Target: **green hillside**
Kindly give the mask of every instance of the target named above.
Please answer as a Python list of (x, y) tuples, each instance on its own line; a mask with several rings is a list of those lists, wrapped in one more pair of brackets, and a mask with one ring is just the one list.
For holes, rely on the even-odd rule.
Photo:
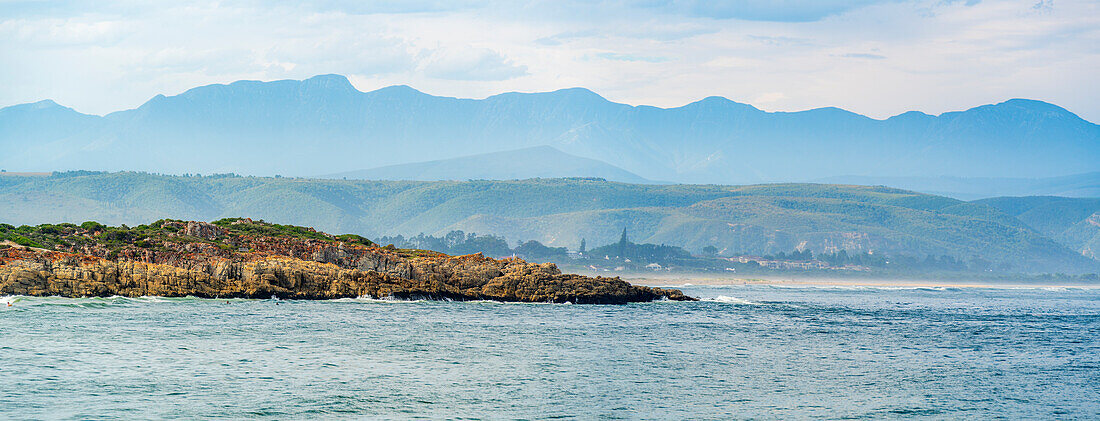
[(1016, 217), (1022, 222), (1068, 247), (1094, 259), (1100, 259), (1100, 198), (1072, 198), (1049, 196), (1032, 196), (1030, 197), (1004, 197), (981, 200), (974, 202), (991, 206)]
[(165, 218), (208, 220), (240, 216), (311, 226), (327, 231), (355, 233), (374, 238), (383, 235), (444, 234), (452, 230), (501, 235), (514, 244), (521, 240), (536, 240), (553, 247), (577, 248), (583, 237), (591, 246), (612, 243), (626, 227), (635, 242), (676, 245), (697, 252), (708, 246), (717, 247), (720, 255), (767, 254), (803, 249), (824, 252), (850, 250), (912, 256), (947, 255), (962, 259), (984, 258), (1008, 269), (1035, 271), (1095, 271), (1095, 264), (994, 207), (885, 187), (797, 184), (738, 186), (702, 185), (635, 185), (592, 179), (547, 179), (450, 182), (333, 180), (214, 176), (166, 176), (138, 173), (64, 173), (46, 177), (0, 177), (0, 221), (16, 225), (92, 220), (110, 224), (138, 224)]

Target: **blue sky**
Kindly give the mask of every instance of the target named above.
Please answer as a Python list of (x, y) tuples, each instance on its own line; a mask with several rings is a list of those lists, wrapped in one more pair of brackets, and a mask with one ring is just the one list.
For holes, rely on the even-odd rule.
[(543, 91), (576, 86), (587, 87), (616, 102), (676, 107), (715, 94), (771, 111), (836, 106), (879, 118), (911, 110), (939, 113), (1019, 97), (1051, 101), (1095, 122), (1100, 121), (1100, 91), (1095, 75), (1100, 67), (1100, 2), (1079, 0), (971, 1), (781, 0), (776, 1), (626, 0), (605, 2), (559, 1), (241, 1), (0, 1), (0, 106), (50, 98), (84, 112), (100, 114), (137, 106), (158, 93), (174, 94), (198, 85), (246, 79), (273, 80), (333, 73), (346, 74), (361, 91), (402, 83), (432, 94), (476, 98), (507, 91)]

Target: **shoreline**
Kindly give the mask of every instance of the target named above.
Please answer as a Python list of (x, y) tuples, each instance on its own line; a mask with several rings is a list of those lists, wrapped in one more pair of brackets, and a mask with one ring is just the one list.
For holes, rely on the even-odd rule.
[(1025, 288), (1055, 288), (1100, 289), (1100, 284), (1072, 283), (1001, 282), (977, 281), (970, 282), (957, 280), (947, 281), (900, 279), (862, 279), (840, 278), (807, 278), (763, 276), (750, 278), (700, 277), (678, 275), (661, 277), (639, 276), (622, 276), (621, 279), (635, 285), (655, 287), (725, 286), (763, 285), (801, 287), (865, 287), (928, 288), (987, 288), (1002, 289)]

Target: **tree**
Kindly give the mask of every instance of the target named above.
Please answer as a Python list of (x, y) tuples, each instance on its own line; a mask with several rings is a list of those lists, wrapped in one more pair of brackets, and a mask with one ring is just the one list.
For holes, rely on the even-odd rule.
[(718, 253), (718, 249), (715, 246), (711, 245), (707, 245), (709, 246), (705, 246), (702, 250), (703, 254), (709, 256), (714, 256)]
[(618, 256), (625, 256), (627, 247), (629, 243), (627, 235), (627, 229), (628, 228), (624, 227), (620, 240), (618, 244)]
[(568, 251), (563, 247), (548, 247), (535, 240), (531, 240), (521, 244), (514, 249), (515, 254), (526, 259), (544, 259), (558, 257), (558, 258), (566, 256)]

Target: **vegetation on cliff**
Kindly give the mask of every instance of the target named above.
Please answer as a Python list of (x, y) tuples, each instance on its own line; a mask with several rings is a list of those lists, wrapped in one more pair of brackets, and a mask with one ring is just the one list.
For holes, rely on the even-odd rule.
[(16, 227), (0, 224), (0, 294), (80, 296), (175, 296), (324, 299), (354, 297), (516, 301), (521, 302), (626, 303), (659, 299), (690, 300), (679, 291), (635, 286), (619, 279), (562, 274), (554, 264), (531, 264), (519, 259), (491, 259), (478, 254), (454, 257), (430, 251), (381, 247), (358, 235), (335, 236), (304, 227), (268, 223), (244, 218), (230, 218), (209, 223), (163, 219), (147, 225), (110, 227), (94, 222)]

